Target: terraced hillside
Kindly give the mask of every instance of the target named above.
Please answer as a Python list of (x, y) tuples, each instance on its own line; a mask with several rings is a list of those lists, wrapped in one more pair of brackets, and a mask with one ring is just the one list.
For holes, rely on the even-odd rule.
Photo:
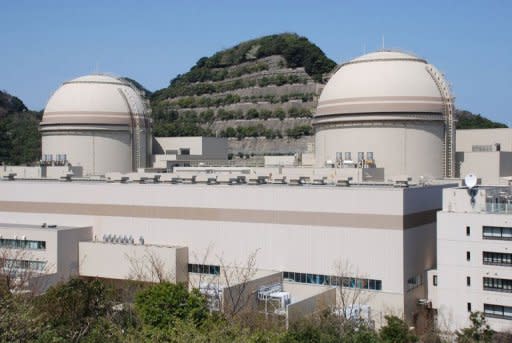
[(294, 34), (282, 34), (263, 37), (242, 43), (232, 48), (219, 52), (208, 58), (202, 57), (189, 72), (173, 79), (168, 87), (153, 93), (151, 100), (155, 125), (154, 133), (158, 136), (216, 135), (230, 138), (230, 148), (233, 153), (286, 153), (304, 150), (312, 135), (311, 118), (327, 74), (336, 66), (320, 49), (305, 38)]

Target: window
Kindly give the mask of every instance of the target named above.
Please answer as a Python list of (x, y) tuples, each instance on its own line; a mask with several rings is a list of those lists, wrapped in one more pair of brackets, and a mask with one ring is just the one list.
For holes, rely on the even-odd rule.
[(470, 226), (466, 226), (466, 236), (470, 236)]
[(484, 277), (483, 280), (483, 286), (484, 290), (493, 291), (512, 293), (512, 280), (508, 279), (494, 278), (490, 278)]
[(43, 271), (46, 265), (46, 262), (42, 261), (23, 260), (11, 259), (7, 259), (3, 260), (4, 263), (3, 268), (6, 269), (19, 269), (24, 270)]
[(505, 240), (512, 240), (512, 228), (510, 227), (502, 227), (484, 226), (483, 229), (483, 239)]
[(471, 260), (471, 256), (470, 251), (467, 251), (466, 254), (466, 260), (469, 261)]
[(358, 152), (358, 156), (357, 154), (358, 157), (357, 161), (360, 162), (362, 162), (364, 159), (364, 152)]
[(298, 273), (294, 272), (284, 271), (283, 274), (283, 279), (291, 281), (309, 284), (317, 284), (333, 286), (341, 286), (349, 288), (356, 288), (374, 290), (382, 290), (382, 281), (373, 279), (359, 278), (344, 277), (324, 275), (320, 274)]
[(372, 152), (367, 152), (367, 160), (373, 161), (374, 159), (374, 153)]
[(499, 305), (489, 304), (484, 304), (484, 313), (487, 317), (491, 317), (512, 320), (512, 307)]
[(336, 152), (336, 160), (338, 161), (342, 161), (343, 159), (343, 152)]
[(0, 248), (24, 249), (37, 250), (42, 250), (46, 249), (46, 242), (44, 241), (27, 240), (21, 239), (2, 239), (4, 238), (0, 239)]
[(422, 285), (422, 276), (419, 274), (415, 276), (408, 279), (407, 282), (407, 289), (410, 290)]
[(188, 272), (193, 273), (207, 274), (216, 275), (220, 275), (220, 266), (214, 265), (193, 264), (189, 264), (188, 267)]
[(180, 155), (190, 155), (190, 148), (180, 148)]
[(437, 286), (438, 284), (438, 277), (437, 275), (433, 275), (433, 286)]
[(351, 152), (345, 152), (345, 158), (343, 159), (348, 160), (352, 160), (351, 156)]
[(471, 278), (472, 277), (468, 276), (466, 278), (466, 283), (469, 288), (471, 285)]
[(467, 311), (470, 312), (472, 311), (472, 307), (470, 302), (468, 302), (467, 305)]
[(508, 253), (487, 252), (483, 252), (483, 264), (488, 265), (510, 266), (512, 266), (512, 254)]

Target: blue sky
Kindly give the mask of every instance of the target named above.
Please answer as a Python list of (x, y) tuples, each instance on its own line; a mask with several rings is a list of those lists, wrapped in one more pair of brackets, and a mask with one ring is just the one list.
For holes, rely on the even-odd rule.
[(63, 81), (98, 70), (136, 79), (151, 91), (165, 87), (174, 76), (187, 71), (201, 56), (208, 56), (221, 49), (230, 47), (241, 41), (273, 33), (294, 32), (307, 37), (338, 63), (381, 47), (382, 35), (387, 48), (397, 48), (420, 55), (443, 71), (453, 86), (457, 107), (469, 110), (512, 125), (511, 107), (512, 87), (512, 1), (306, 1), (300, 0), (216, 1), (93, 1), (32, 1), (18, 0), (3, 2), (0, 6), (0, 27), (3, 48), (0, 52), (0, 87), (19, 97), (32, 109), (41, 110), (53, 92)]

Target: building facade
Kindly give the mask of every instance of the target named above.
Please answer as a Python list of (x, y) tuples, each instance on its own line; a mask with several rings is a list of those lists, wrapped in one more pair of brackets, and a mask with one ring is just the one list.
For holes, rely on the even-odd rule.
[(441, 329), (455, 330), (470, 326), (469, 313), (479, 311), (485, 314), (492, 329), (499, 331), (508, 331), (512, 326), (512, 194), (509, 187), (489, 187), (473, 188), (473, 193), (464, 187), (443, 190), (443, 210), (438, 213), (437, 242), (437, 269), (429, 272), (428, 293), (433, 307), (437, 312), (437, 322)]

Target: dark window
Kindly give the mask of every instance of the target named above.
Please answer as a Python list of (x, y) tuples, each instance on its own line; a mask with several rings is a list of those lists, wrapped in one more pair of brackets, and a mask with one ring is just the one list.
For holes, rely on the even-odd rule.
[(471, 260), (471, 256), (470, 251), (467, 251), (466, 254), (466, 260), (469, 261)]
[(24, 249), (37, 250), (45, 250), (46, 248), (46, 242), (44, 241), (29, 240), (21, 239), (8, 239), (0, 238), (0, 248)]
[(468, 302), (467, 305), (467, 311), (470, 312), (472, 311), (472, 307), (470, 302)]
[(487, 252), (483, 252), (483, 264), (491, 265), (512, 266), (512, 254), (508, 253)]
[(467, 286), (471, 286), (471, 277), (469, 276), (467, 276), (466, 280)]
[(483, 280), (483, 286), (484, 290), (503, 292), (512, 293), (512, 280), (508, 279), (494, 278), (490, 278), (484, 277)]
[(438, 277), (437, 275), (433, 275), (433, 286), (437, 286), (438, 284)]
[[(333, 276), (318, 274), (299, 273), (284, 271), (283, 274), (283, 278), (289, 280), (302, 283), (313, 284), (327, 285), (334, 286), (341, 286), (349, 288), (356, 288), (376, 290), (382, 290), (382, 281), (378, 280), (362, 278), (353, 278), (347, 277), (343, 278), (338, 276)], [(189, 269), (190, 272), (190, 266)]]
[(220, 266), (214, 265), (193, 264), (189, 264), (188, 267), (188, 271), (192, 273), (208, 274), (215, 275), (220, 275)]
[(512, 240), (512, 228), (510, 227), (502, 227), (484, 226), (483, 229), (483, 239), (502, 240)]
[(487, 317), (491, 317), (512, 320), (512, 307), (499, 305), (489, 304), (484, 304), (484, 313)]
[(188, 148), (180, 148), (180, 155), (190, 155), (190, 149)]
[(466, 226), (466, 236), (470, 236), (470, 226)]

